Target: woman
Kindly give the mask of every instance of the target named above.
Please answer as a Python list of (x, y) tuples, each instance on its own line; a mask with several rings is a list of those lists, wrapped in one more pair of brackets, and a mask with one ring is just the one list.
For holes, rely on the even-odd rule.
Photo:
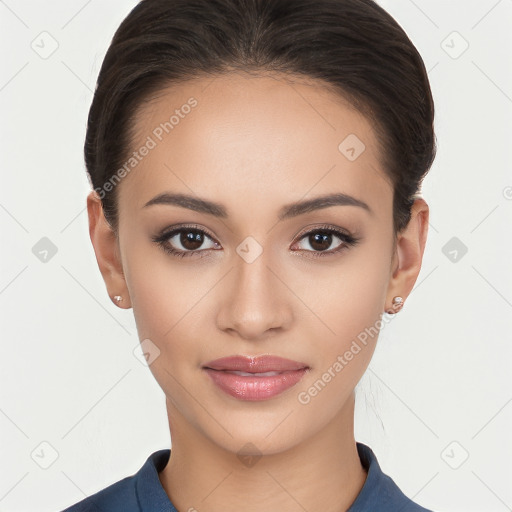
[(103, 63), (90, 112), (84, 155), (93, 192), (87, 198), (91, 239), (110, 298), (121, 308), (133, 308), (142, 349), (153, 375), (165, 393), (172, 447), (154, 452), (139, 471), (65, 510), (182, 511), (426, 511), (407, 497), (380, 467), (372, 449), (354, 439), (354, 390), (370, 362), (386, 312), (395, 315), (404, 304), (420, 272), (427, 233), (429, 208), (418, 192), (435, 156), (434, 105), (423, 61), (412, 43), (393, 18), (371, 0), (141, 0), (118, 28)]

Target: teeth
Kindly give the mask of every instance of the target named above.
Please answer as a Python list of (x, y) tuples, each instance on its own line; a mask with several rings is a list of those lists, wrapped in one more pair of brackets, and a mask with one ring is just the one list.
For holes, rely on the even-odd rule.
[(255, 376), (262, 377), (279, 375), (280, 373), (281, 372), (272, 371), (261, 373), (252, 373), (240, 371), (230, 371), (224, 370), (227, 372), (225, 373), (235, 374), (241, 376)]

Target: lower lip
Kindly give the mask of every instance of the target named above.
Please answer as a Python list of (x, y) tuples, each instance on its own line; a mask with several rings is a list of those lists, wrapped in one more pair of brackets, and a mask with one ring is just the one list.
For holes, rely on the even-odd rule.
[(205, 368), (205, 370), (216, 385), (223, 391), (229, 395), (241, 400), (258, 401), (273, 398), (296, 384), (302, 379), (307, 370), (306, 368), (293, 371), (286, 371), (274, 376), (243, 376), (222, 371)]

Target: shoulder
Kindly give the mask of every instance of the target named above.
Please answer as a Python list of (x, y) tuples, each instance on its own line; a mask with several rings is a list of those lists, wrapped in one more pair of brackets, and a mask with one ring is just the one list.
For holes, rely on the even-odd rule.
[(151, 454), (143, 465), (135, 474), (128, 476), (89, 496), (65, 509), (62, 512), (141, 512), (140, 501), (141, 498), (140, 493), (154, 493), (155, 486), (159, 487), (158, 472), (165, 465), (169, 458), (170, 450), (164, 449), (155, 452)]
[(357, 447), (360, 458), (363, 465), (367, 471), (367, 478), (363, 487), (348, 512), (364, 512), (372, 510), (377, 510), (380, 512), (435, 512), (421, 506), (404, 494), (391, 477), (384, 473), (381, 469), (374, 452), (367, 445), (358, 442)]

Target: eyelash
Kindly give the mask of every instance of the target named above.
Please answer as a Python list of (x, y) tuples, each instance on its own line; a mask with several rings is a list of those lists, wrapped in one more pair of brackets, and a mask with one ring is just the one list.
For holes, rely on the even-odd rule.
[[(168, 242), (169, 239), (183, 232), (193, 232), (205, 235), (217, 243), (212, 236), (206, 231), (194, 225), (184, 225), (165, 232), (152, 238), (153, 242), (157, 243), (165, 252), (179, 258), (190, 257), (198, 253), (216, 249), (202, 249), (185, 251), (174, 249)], [(356, 245), (361, 239), (336, 228), (325, 225), (304, 233), (300, 235), (299, 242), (303, 239), (317, 233), (334, 234), (344, 242), (336, 248), (328, 251), (301, 250), (301, 251), (313, 253), (312, 257), (324, 257), (333, 255), (339, 253), (344, 250)]]

